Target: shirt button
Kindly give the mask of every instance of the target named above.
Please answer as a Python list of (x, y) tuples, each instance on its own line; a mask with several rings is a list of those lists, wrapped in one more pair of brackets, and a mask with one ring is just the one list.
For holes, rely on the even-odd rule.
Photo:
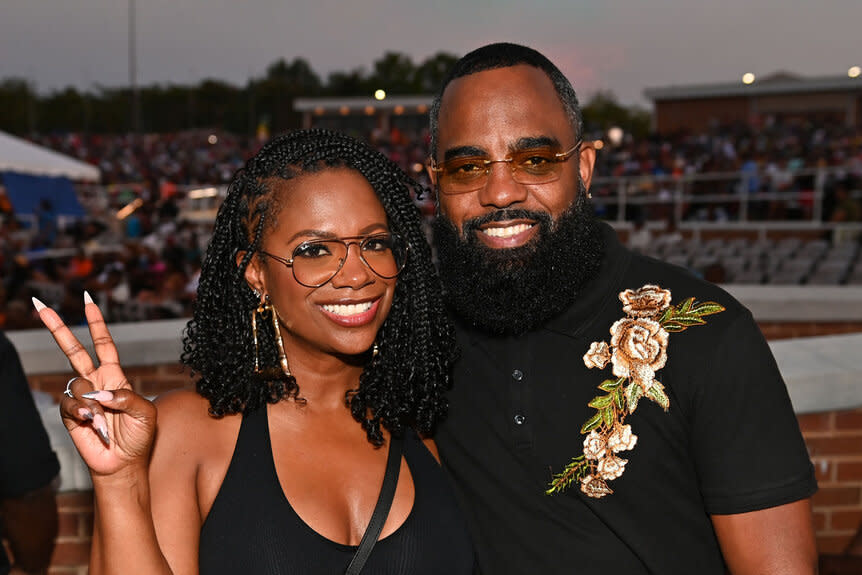
[(522, 380), (524, 375), (522, 371), (518, 369), (514, 369), (512, 373), (512, 378), (516, 381), (520, 381)]
[(521, 425), (525, 423), (526, 419), (525, 415), (518, 414), (514, 416), (514, 423), (517, 425)]

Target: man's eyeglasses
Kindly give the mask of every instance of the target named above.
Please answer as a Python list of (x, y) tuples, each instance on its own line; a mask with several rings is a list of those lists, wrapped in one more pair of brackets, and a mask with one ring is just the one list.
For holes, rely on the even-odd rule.
[(382, 233), (372, 235), (308, 241), (302, 243), (295, 248), (290, 259), (285, 258), (260, 250), (261, 253), (290, 268), (297, 282), (307, 287), (315, 288), (326, 284), (339, 272), (347, 258), (350, 245), (358, 245), (360, 260), (374, 273), (384, 279), (391, 279), (397, 276), (404, 267), (407, 257), (407, 243), (397, 234)]
[(437, 164), (433, 157), (430, 161), (431, 170), (437, 174), (437, 187), (444, 194), (459, 194), (478, 190), (485, 187), (492, 165), (496, 163), (509, 163), (513, 180), (519, 183), (529, 185), (550, 183), (559, 179), (563, 164), (579, 149), (583, 140), (579, 140), (572, 148), (564, 152), (558, 152), (551, 146), (525, 149), (513, 152), (510, 157), (494, 160), (481, 156), (457, 157)]

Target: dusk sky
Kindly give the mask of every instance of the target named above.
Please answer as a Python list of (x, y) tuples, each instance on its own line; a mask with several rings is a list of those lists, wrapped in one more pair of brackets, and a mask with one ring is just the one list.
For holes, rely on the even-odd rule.
[[(528, 44), (545, 53), (570, 77), (583, 102), (597, 90), (612, 90), (624, 104), (647, 104), (642, 94), (645, 87), (736, 81), (747, 71), (763, 77), (780, 70), (807, 76), (844, 75), (852, 65), (862, 65), (862, 0), (721, 0), (608, 0), (604, 1), (550, 0), (443, 0), (416, 2), (401, 0), (312, 1), (246, 0), (136, 0), (138, 83), (195, 83), (205, 77), (218, 78), (242, 87), (250, 77), (260, 77), (275, 59), (304, 57), (324, 81), (328, 73), (363, 67), (367, 70), (387, 51), (406, 52), (416, 64), (441, 50), (459, 55), (490, 41), (511, 41)], [(128, 0), (0, 0), (0, 80), (14, 76), (29, 79), (42, 95), (70, 84), (82, 89), (128, 85)]]

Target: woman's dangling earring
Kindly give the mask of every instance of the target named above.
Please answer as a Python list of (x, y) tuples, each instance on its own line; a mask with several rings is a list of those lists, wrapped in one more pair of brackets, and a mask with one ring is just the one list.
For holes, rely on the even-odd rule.
[(380, 350), (380, 345), (376, 339), (371, 350), (371, 365), (377, 362), (379, 358)]
[(280, 332), (280, 328), (277, 311), (267, 298), (269, 310), (272, 315), (272, 320), (275, 337), (279, 355), (279, 360), (282, 370), (286, 376), (290, 377), (292, 375), (289, 368), (288, 362), (284, 348), (282, 336)]
[(259, 315), (262, 320), (267, 314), (271, 314), (272, 323), (274, 331), (274, 336), (278, 352), (280, 366), (285, 375), (289, 377), (292, 375), (290, 371), (282, 339), (277, 313), (267, 294), (261, 297), (258, 307), (252, 311), (251, 318), (252, 329), (255, 349), (254, 368), (255, 373), (259, 374), (263, 372), (260, 366), (260, 346), (258, 336), (258, 330), (257, 319)]
[[(267, 311), (267, 306), (264, 299), (262, 297), (257, 308), (253, 309), (251, 313), (251, 321), (255, 351), (254, 364), (254, 373), (261, 373), (259, 356), (260, 354), (260, 349), (258, 337), (257, 322), (257, 316), (262, 315)], [(260, 293), (255, 290), (255, 295)]]

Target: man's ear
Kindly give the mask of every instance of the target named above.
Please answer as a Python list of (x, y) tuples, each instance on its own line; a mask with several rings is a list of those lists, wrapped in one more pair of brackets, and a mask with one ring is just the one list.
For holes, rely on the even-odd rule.
[(425, 165), (427, 174), (429, 178), (431, 194), (433, 194), (435, 209), (435, 216), (441, 216), (441, 209), (439, 195), (438, 174), (432, 167), (431, 159), (429, 158)]
[(433, 168), (432, 163), (430, 157), (425, 166), (428, 177), (432, 187), (436, 190), (437, 186), (437, 172)]
[[(246, 281), (251, 289), (260, 293), (266, 293), (264, 288), (265, 284), (259, 256), (255, 252), (252, 256), (246, 268), (244, 273)], [(238, 268), (245, 256), (249, 253), (245, 250), (238, 250), (235, 259)]]
[(588, 193), (589, 191), (596, 159), (596, 150), (592, 141), (586, 141), (581, 144), (579, 159), (579, 167), (581, 178)]

